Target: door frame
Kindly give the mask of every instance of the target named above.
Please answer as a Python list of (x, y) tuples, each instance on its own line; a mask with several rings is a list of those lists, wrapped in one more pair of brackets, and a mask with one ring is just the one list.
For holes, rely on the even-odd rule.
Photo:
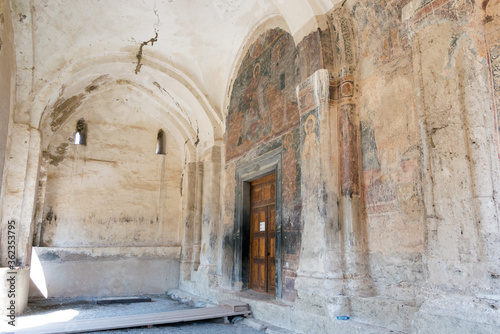
[(276, 226), (275, 275), (276, 298), (282, 298), (282, 293), (283, 289), (282, 282), (282, 146), (274, 150), (260, 156), (249, 162), (241, 162), (236, 169), (236, 193), (234, 235), (234, 255), (232, 284), (234, 288), (241, 290), (248, 289), (250, 235), (250, 182), (274, 173), (276, 176), (276, 213), (275, 222)]

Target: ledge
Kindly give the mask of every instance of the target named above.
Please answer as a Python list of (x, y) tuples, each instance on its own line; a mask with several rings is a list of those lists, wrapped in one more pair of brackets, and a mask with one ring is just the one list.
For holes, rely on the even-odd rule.
[(58, 262), (75, 261), (86, 261), (92, 259), (107, 259), (111, 260), (115, 259), (132, 258), (150, 259), (155, 258), (169, 258), (180, 259), (181, 250), (181, 246), (157, 246), (155, 247), (34, 247), (33, 251), (40, 260), (44, 262), (49, 262), (54, 261)]

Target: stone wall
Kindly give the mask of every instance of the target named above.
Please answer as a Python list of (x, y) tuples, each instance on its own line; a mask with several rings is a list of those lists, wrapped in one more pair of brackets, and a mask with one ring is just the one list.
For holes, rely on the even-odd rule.
[(350, 14), (356, 27), (358, 61), (356, 68), (356, 85), (357, 104), (360, 110), (361, 143), (364, 196), (364, 203), (366, 214), (367, 245), (370, 256), (370, 271), (378, 294), (404, 300), (416, 300), (424, 280), (424, 270), (422, 260), (425, 238), (425, 226), (421, 179), (421, 159), (420, 134), (415, 99), (411, 51), (405, 31), (406, 26), (401, 20), (401, 2), (393, 1), (382, 2), (374, 1), (360, 1), (353, 4)]
[[(92, 50), (101, 50), (101, 41), (85, 50), (86, 61), (66, 67), (54, 78), (46, 77), (65, 61), (62, 52), (45, 64), (55, 46), (68, 44), (71, 34), (53, 41), (53, 46), (34, 53), (53, 33), (44, 27), (43, 13), (56, 17), (56, 7), (30, 11), (29, 1), (17, 2), (12, 14), (5, 16), (6, 0), (0, 8), (0, 76), (13, 79), (17, 61), (16, 105), (10, 106), (14, 80), (0, 82), (0, 130), (0, 167), (6, 150), (12, 151), (12, 163), (5, 166), (2, 194), (2, 214), (19, 222), (18, 265), (29, 266), (34, 193), (38, 189), (34, 242), (37, 246), (31, 272), (47, 269), (42, 285), (32, 285), (32, 296), (116, 295), (128, 292), (149, 293), (176, 286), (212, 298), (248, 298), (255, 317), (302, 333), (389, 331), (424, 333), (459, 332), (487, 333), (500, 331), (500, 234), (498, 193), (500, 189), (500, 0), (346, 0), (317, 15), (292, 36), (285, 26), (267, 29), (291, 19), (274, 17), (249, 32), (247, 53), (232, 62), (237, 69), (233, 78), (216, 78), (214, 82), (227, 81), (228, 92), (210, 95), (219, 85), (197, 87), (219, 69), (207, 54), (176, 51), (175, 58), (163, 57), (148, 33), (138, 55), (136, 45), (122, 48), (122, 58), (109, 43), (107, 59), (90, 58)], [(248, 278), (248, 203), (243, 199), (251, 181), (275, 171), (277, 188), (277, 300), (249, 298), (244, 292)], [(210, 69), (184, 69), (173, 60), (193, 57), (207, 60)], [(158, 129), (166, 130), (167, 155), (154, 154)], [(87, 145), (74, 145), (78, 120), (86, 120)], [(153, 10), (148, 14), (159, 26), (153, 26), (159, 44), (166, 29), (159, 30), (161, 11)], [(228, 101), (226, 118), (218, 102), (224, 95)], [(85, 49), (86, 34), (81, 33), (77, 50)], [(29, 24), (33, 12), (38, 19), (35, 29)], [(178, 35), (180, 41), (190, 34), (189, 28)], [(7, 143), (7, 130), (11, 131), (12, 148)], [(88, 271), (98, 275), (82, 279)], [(16, 122), (10, 119), (15, 106)], [(219, 126), (226, 128), (222, 139)], [(5, 187), (7, 176), (12, 187)]]
[(167, 289), (177, 288), (179, 284), (179, 270), (180, 246), (152, 246), (144, 247), (34, 247), (33, 250), (30, 274), (31, 278), (29, 298), (58, 298), (113, 296), (126, 296), (142, 294), (163, 294)]
[[(159, 293), (178, 285), (180, 250), (181, 236), (182, 205), (181, 186), (183, 169), (181, 151), (170, 133), (164, 128), (166, 147), (165, 154), (156, 154), (157, 137), (163, 123), (128, 105), (127, 101), (139, 98), (134, 91), (124, 85), (114, 84), (108, 90), (97, 92), (67, 115), (48, 139), (43, 155), (39, 192), (40, 212), (35, 243), (42, 255), (39, 260), (46, 273), (47, 292), (50, 296), (85, 295), (89, 296), (140, 293)], [(75, 145), (75, 137), (78, 122), (82, 118), (86, 124), (86, 145)], [(159, 276), (168, 276), (147, 288), (139, 283), (156, 270)], [(77, 284), (79, 273), (92, 272), (99, 277), (84, 284)], [(136, 273), (132, 268), (144, 268)]]
[[(126, 100), (134, 94), (127, 95), (126, 88), (119, 87), (113, 92), (105, 92), (106, 97), (98, 96), (95, 101), (82, 105), (77, 113), (69, 117), (51, 138), (44, 155), (47, 167), (45, 198), (41, 226), (40, 245), (49, 247), (114, 246), (136, 246), (180, 244), (181, 199), (179, 195), (182, 170), (180, 152), (175, 140), (166, 131), (167, 153), (163, 155), (155, 154), (157, 135), (161, 127), (160, 123), (127, 106)], [(84, 119), (87, 124), (87, 145), (74, 145), (74, 137), (78, 119)], [(111, 94), (117, 98), (123, 93), (124, 98), (110, 99)]]
[[(293, 197), (289, 192), (292, 178), (300, 192), (294, 203), (301, 211), (296, 238), (283, 237), (284, 263), (297, 264), (284, 281), (283, 298), (294, 302), (294, 320), (283, 326), (303, 332), (312, 330), (300, 322), (315, 316), (318, 332), (326, 331), (328, 324), (345, 328), (337, 323), (337, 315), (349, 314), (354, 321), (406, 332), (433, 332), (458, 330), (462, 327), (487, 332), (499, 324), (493, 320), (498, 308), (498, 202), (495, 195), (499, 189), (498, 120), (498, 1), (381, 1), (348, 1), (328, 14), (327, 24), (298, 43), (298, 56), (295, 66), (300, 82), (296, 82), (300, 124), (287, 138), (299, 138), (293, 151), (286, 150), (287, 142), (274, 138), (271, 131), (257, 140), (237, 147), (238, 136), (234, 135), (234, 109), (230, 109), (227, 126), (224, 225), (225, 240), (231, 238), (238, 194), (234, 176), (238, 169), (265, 153), (281, 147), (283, 151), (283, 202)], [(251, 75), (235, 80), (232, 94), (254, 90)], [(284, 204), (283, 227), (287, 226), (289, 217), (295, 221), (300, 216)], [(289, 153), (295, 155), (295, 177), (287, 176)], [(245, 94), (247, 105), (258, 104), (258, 95)], [(240, 119), (244, 121), (253, 108), (240, 108)], [(223, 256), (232, 255), (231, 241), (227, 241)]]

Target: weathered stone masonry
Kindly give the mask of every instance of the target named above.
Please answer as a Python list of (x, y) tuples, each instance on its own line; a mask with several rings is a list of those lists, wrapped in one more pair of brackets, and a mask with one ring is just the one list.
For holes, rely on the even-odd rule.
[[(500, 0), (349, 0), (345, 1), (303, 0), (277, 1), (219, 2), (202, 8), (218, 19), (216, 25), (198, 17), (199, 2), (165, 2), (152, 9), (146, 4), (128, 3), (147, 24), (135, 24), (141, 35), (126, 36), (118, 24), (108, 35), (91, 27), (66, 31), (54, 37), (56, 17), (70, 16), (80, 2), (62, 4), (3, 0), (0, 12), (0, 76), (10, 79), (0, 82), (1, 236), (9, 218), (19, 223), (17, 252), (22, 300), (41, 295), (68, 297), (160, 292), (173, 286), (213, 299), (241, 298), (250, 304), (254, 317), (300, 333), (391, 331), (410, 333), (500, 332), (500, 235), (498, 194), (500, 187)], [(248, 291), (250, 268), (250, 182), (273, 172), (276, 176), (276, 296), (262, 296)], [(29, 284), (28, 273), (35, 257), (47, 274), (45, 290)], [(76, 123), (83, 118), (87, 126), (87, 145), (74, 145)], [(117, 6), (102, 18), (122, 22), (129, 10)], [(166, 153), (154, 154), (158, 130), (165, 131)], [(214, 29), (214, 43), (203, 44), (204, 31), (224, 25), (229, 32)], [(137, 50), (156, 33), (154, 44), (142, 49), (138, 72)], [(80, 279), (88, 272), (99, 273), (102, 283)], [(200, 24), (195, 27), (177, 28), (188, 16)], [(1, 265), (6, 266), (6, 243), (0, 239)], [(50, 39), (55, 45), (48, 50), (40, 47)], [(167, 16), (184, 8), (183, 16)], [(217, 47), (234, 43), (221, 53)], [(66, 45), (64, 55), (56, 50)]]

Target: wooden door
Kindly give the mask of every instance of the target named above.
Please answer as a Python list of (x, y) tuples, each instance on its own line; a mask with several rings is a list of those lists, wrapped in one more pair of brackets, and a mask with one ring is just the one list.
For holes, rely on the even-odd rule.
[(249, 283), (250, 289), (274, 295), (275, 293), (275, 256), (276, 240), (275, 217), (275, 202), (276, 194), (275, 175), (273, 174), (251, 182), (251, 209), (250, 256), (250, 278)]

